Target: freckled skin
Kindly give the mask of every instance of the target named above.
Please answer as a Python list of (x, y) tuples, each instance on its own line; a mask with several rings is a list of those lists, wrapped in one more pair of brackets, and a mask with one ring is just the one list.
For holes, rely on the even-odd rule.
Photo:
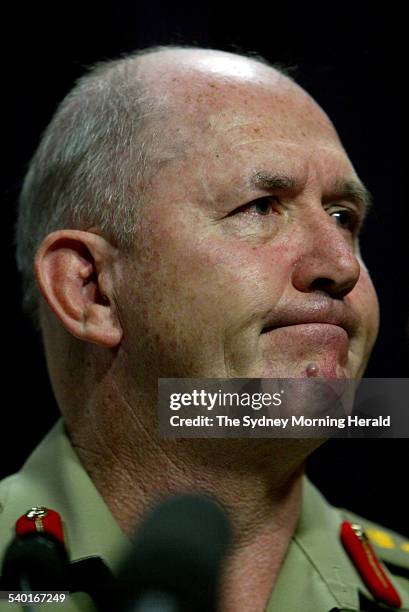
[[(167, 159), (151, 182), (148, 200), (143, 208), (137, 242), (120, 271), (118, 300), (124, 331), (124, 346), (133, 376), (154, 385), (158, 376), (199, 377), (244, 377), (305, 376), (307, 365), (314, 362), (324, 375), (361, 376), (378, 329), (378, 304), (370, 277), (360, 257), (356, 239), (336, 224), (321, 202), (334, 180), (357, 177), (328, 117), (302, 89), (263, 65), (255, 65), (252, 75), (213, 74), (192, 59), (191, 71), (166, 64), (166, 55), (160, 65), (146, 63), (145, 71), (155, 78), (157, 93), (165, 88), (173, 119), (164, 127), (163, 152)], [(263, 326), (274, 314), (317, 301), (340, 304), (354, 314), (356, 326), (349, 336), (340, 330), (283, 328), (262, 335)], [(261, 221), (249, 212), (233, 212), (267, 193), (250, 185), (247, 177), (257, 170), (294, 174), (301, 180), (302, 188), (281, 198), (278, 211)], [(317, 289), (317, 279), (331, 279), (331, 288)], [(339, 298), (339, 287), (348, 287)]]

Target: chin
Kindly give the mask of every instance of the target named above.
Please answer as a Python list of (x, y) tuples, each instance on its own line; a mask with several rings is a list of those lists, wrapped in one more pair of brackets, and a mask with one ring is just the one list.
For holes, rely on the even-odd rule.
[(356, 370), (349, 361), (340, 360), (337, 355), (316, 355), (312, 354), (292, 362), (271, 363), (261, 369), (262, 373), (258, 377), (263, 378), (305, 378), (340, 379), (355, 378), (355, 374)]

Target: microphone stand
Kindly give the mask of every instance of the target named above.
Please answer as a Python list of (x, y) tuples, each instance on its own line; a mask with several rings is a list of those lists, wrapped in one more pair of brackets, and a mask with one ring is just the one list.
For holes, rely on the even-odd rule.
[(181, 610), (180, 606), (173, 596), (165, 592), (151, 590), (143, 594), (133, 608), (131, 612), (180, 612)]
[[(20, 583), (21, 591), (31, 591), (30, 584), (28, 578), (24, 575), (23, 574), (20, 578)], [(26, 605), (27, 604), (22, 604), (22, 609), (26, 611), (27, 612), (35, 612), (36, 608), (35, 606), (29, 603)]]

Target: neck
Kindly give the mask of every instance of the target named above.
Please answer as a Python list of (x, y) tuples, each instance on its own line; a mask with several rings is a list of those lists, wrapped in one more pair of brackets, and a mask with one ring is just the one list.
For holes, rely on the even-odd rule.
[(210, 494), (226, 508), (232, 525), (233, 545), (224, 567), (221, 589), (222, 611), (227, 612), (239, 609), (245, 612), (263, 611), (276, 580), (299, 516), (301, 491), (301, 479), (305, 459), (311, 450), (311, 441), (302, 440), (160, 439), (155, 419), (145, 416), (155, 414), (155, 409), (137, 411), (122, 399), (113, 405), (112, 401), (97, 402), (83, 411), (81, 420), (66, 418), (67, 428), (77, 454), (121, 529), (129, 536), (134, 532), (148, 508), (165, 497), (182, 492)]

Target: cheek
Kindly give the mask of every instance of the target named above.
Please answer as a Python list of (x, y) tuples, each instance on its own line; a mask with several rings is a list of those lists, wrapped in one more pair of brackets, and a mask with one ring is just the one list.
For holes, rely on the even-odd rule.
[(196, 245), (190, 250), (185, 246), (184, 255), (181, 259), (181, 268), (183, 276), (200, 303), (201, 297), (205, 293), (208, 304), (216, 308), (225, 322), (229, 322), (233, 325), (240, 325), (256, 319), (278, 301), (288, 285), (290, 265), (286, 266), (286, 249), (277, 245), (268, 249), (235, 239), (218, 237), (208, 239)]
[(379, 327), (379, 305), (377, 295), (368, 271), (361, 261), (361, 272), (359, 280), (351, 295), (354, 305), (355, 310), (360, 314), (362, 325), (365, 329), (369, 344), (372, 346), (375, 341)]
[(269, 246), (257, 244), (253, 241), (225, 235), (221, 236), (219, 230), (207, 222), (198, 223), (197, 219), (187, 218), (186, 211), (183, 216), (176, 213), (171, 217), (152, 213), (146, 223), (146, 230), (141, 231), (144, 238), (140, 246), (138, 259), (144, 263), (144, 282), (160, 283), (161, 288), (183, 293), (187, 291), (192, 299), (203, 294), (207, 297), (214, 295), (216, 299), (239, 300), (242, 295), (258, 299), (264, 290), (263, 302), (267, 298), (271, 308), (271, 299), (275, 293), (281, 294), (290, 276), (289, 245), (278, 243)]

